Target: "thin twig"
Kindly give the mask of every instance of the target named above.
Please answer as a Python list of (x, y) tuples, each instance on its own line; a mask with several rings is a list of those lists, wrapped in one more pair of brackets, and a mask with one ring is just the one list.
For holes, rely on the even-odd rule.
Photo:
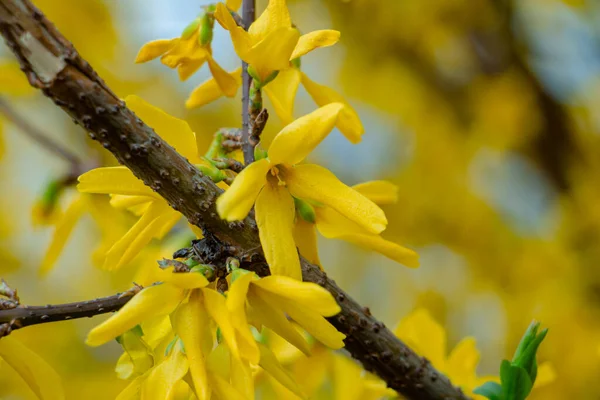
[[(250, 106), (250, 88), (252, 83), (252, 79), (248, 72), (248, 65), (246, 62), (242, 62), (242, 118), (243, 122), (242, 129), (242, 134), (243, 152), (245, 164), (248, 165), (254, 161), (254, 149), (250, 142), (251, 117), (249, 112)], [(255, 19), (255, 0), (243, 0), (242, 18), (246, 31)]]
[(17, 329), (32, 325), (44, 323), (62, 321), (87, 317), (103, 314), (119, 310), (137, 293), (143, 288), (137, 285), (125, 292), (106, 297), (78, 302), (63, 304), (39, 306), (24, 306), (20, 305), (16, 307), (7, 309), (0, 309), (0, 338)]
[[(87, 130), (97, 140), (140, 179), (153, 188), (175, 209), (179, 211), (192, 223), (203, 229), (205, 249), (202, 255), (205, 262), (212, 265), (224, 265), (230, 257), (238, 258), (241, 267), (258, 272), (267, 270), (256, 223), (252, 214), (241, 221), (230, 223), (219, 218), (214, 201), (223, 191), (163, 140), (119, 99), (74, 48), (29, 0), (0, 0), (0, 32), (20, 63), (32, 86), (38, 88)], [(468, 398), (425, 359), (419, 356), (381, 323), (343, 291), (315, 265), (300, 257), (304, 281), (316, 282), (330, 291), (342, 309), (341, 313), (330, 320), (345, 336), (346, 349), (367, 368), (379, 376), (392, 388), (407, 398), (428, 400), (451, 399), (464, 400)]]
[(24, 133), (43, 147), (69, 162), (73, 165), (81, 165), (81, 160), (72, 152), (58, 143), (54, 141), (43, 132), (28, 122), (13, 109), (5, 98), (0, 97), (0, 112), (15, 125)]

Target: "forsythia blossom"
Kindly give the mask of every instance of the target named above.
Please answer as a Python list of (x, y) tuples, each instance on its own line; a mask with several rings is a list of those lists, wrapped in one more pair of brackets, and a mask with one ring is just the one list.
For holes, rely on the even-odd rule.
[(301, 279), (300, 265), (292, 232), (295, 218), (294, 197), (307, 201), (315, 202), (332, 208), (371, 234), (377, 234), (384, 230), (387, 224), (387, 220), (382, 210), (361, 194), (340, 182), (331, 172), (317, 165), (311, 164), (299, 164), (326, 136), (333, 128), (344, 105), (340, 103), (332, 103), (298, 119), (278, 133), (268, 150), (268, 157), (250, 164), (236, 177), (232, 185), (217, 201), (217, 209), (222, 218), (232, 221), (243, 219), (256, 202), (256, 217), (262, 246), (272, 273), (290, 276), (296, 279)]
[(127, 398), (137, 393), (152, 395), (157, 399), (168, 398), (180, 390), (186, 397), (190, 390), (183, 380), (188, 373), (198, 399), (208, 399), (213, 392), (218, 398), (254, 398), (252, 370), (259, 367), (285, 387), (303, 398), (302, 391), (279, 363), (270, 349), (255, 340), (248, 321), (260, 331), (263, 326), (271, 329), (308, 354), (310, 350), (306, 342), (289, 321), (288, 316), (324, 344), (335, 349), (342, 347), (344, 336), (323, 318), (337, 314), (341, 310), (330, 293), (316, 284), (300, 282), (283, 276), (272, 276), (260, 279), (252, 272), (237, 269), (231, 275), (231, 285), (226, 297), (215, 289), (199, 271), (179, 272), (164, 269), (159, 275), (162, 283), (141, 290), (118, 312), (90, 332), (87, 339), (88, 345), (97, 346), (117, 337), (125, 351), (116, 368), (120, 377), (133, 379), (120, 398)]

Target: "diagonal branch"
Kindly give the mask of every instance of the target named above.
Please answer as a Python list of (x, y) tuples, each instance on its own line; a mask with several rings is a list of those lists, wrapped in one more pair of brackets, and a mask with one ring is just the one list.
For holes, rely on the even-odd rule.
[[(227, 257), (237, 257), (244, 268), (260, 272), (267, 270), (255, 222), (252, 216), (233, 224), (219, 219), (214, 201), (222, 192), (208, 177), (204, 176), (131, 111), (106, 85), (73, 47), (29, 0), (0, 0), (0, 32), (20, 63), (31, 84), (38, 88), (88, 131), (91, 137), (97, 140), (138, 177), (160, 194), (172, 207), (183, 214), (192, 223), (203, 228), (207, 262), (217, 265), (224, 264)], [(433, 368), (429, 362), (415, 353), (364, 308), (354, 301), (316, 266), (301, 258), (304, 280), (314, 282), (324, 287), (332, 293), (342, 308), (342, 312), (329, 320), (346, 336), (346, 349), (369, 370), (380, 376), (392, 388), (410, 399), (468, 399), (459, 389), (454, 387), (446, 377)]]
[(49, 151), (69, 162), (73, 166), (73, 170), (82, 163), (78, 156), (58, 143), (54, 141), (45, 134), (31, 124), (17, 113), (10, 105), (5, 98), (0, 97), (0, 113), (2, 114), (15, 125), (25, 134), (45, 148)]

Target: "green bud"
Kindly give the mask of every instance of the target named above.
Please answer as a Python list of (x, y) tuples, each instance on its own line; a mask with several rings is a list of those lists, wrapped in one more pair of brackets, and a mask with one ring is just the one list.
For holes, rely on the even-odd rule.
[(212, 266), (204, 264), (199, 264), (190, 269), (190, 273), (201, 273), (204, 277), (208, 279), (212, 279), (214, 276), (214, 270)]
[(291, 61), (291, 65), (295, 68), (299, 70), (301, 69), (301, 59), (302, 58), (298, 57), (292, 60)]
[(295, 208), (299, 216), (306, 221), (314, 224), (316, 220), (316, 215), (315, 210), (313, 206), (307, 202), (300, 199), (294, 197)]
[(184, 265), (185, 263), (190, 269), (198, 265), (200, 263), (192, 258), (188, 258), (188, 259), (184, 261)]
[(212, 42), (213, 34), (214, 21), (214, 17), (212, 17), (208, 14), (204, 14), (202, 18), (201, 23), (199, 38), (199, 43), (203, 46), (210, 44)]
[(199, 27), (202, 21), (203, 17), (203, 16), (195, 19), (184, 28), (181, 35), (181, 39), (189, 39), (193, 34)]
[(264, 159), (268, 157), (268, 152), (260, 147), (260, 142), (254, 149), (254, 157), (255, 161), (258, 161)]
[(211, 167), (203, 165), (197, 165), (196, 167), (205, 175), (207, 176), (216, 183), (220, 182), (227, 178), (227, 175), (222, 171), (215, 167)]

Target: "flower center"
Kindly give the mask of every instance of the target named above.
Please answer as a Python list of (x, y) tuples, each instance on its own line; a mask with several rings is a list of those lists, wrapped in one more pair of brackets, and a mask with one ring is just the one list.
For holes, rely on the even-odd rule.
[(277, 184), (280, 186), (286, 186), (286, 184), (283, 175), (283, 168), (284, 167), (275, 165), (270, 168), (270, 173), (273, 177), (277, 178)]

